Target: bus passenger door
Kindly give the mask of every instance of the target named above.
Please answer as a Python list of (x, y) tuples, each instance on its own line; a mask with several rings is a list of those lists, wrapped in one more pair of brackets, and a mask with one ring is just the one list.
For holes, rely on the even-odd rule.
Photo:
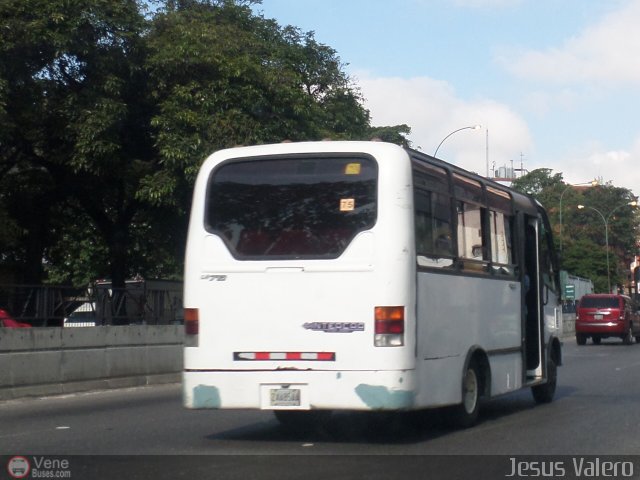
[(536, 217), (525, 214), (524, 270), (522, 279), (523, 291), (523, 330), (525, 334), (525, 345), (524, 352), (527, 378), (531, 380), (541, 378), (546, 375), (546, 349), (551, 335), (557, 335), (560, 329), (559, 292), (559, 282), (557, 265), (548, 220), (543, 212)]
[(542, 314), (542, 300), (541, 296), (542, 282), (540, 276), (540, 254), (539, 219), (533, 216), (525, 215), (524, 262), (524, 270), (522, 274), (523, 308), (523, 331), (525, 335), (524, 350), (527, 379), (538, 377), (542, 374), (541, 363)]

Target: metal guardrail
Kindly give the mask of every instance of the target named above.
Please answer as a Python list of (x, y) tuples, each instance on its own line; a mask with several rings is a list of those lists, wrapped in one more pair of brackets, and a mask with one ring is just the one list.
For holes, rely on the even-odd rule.
[(109, 282), (99, 282), (87, 288), (79, 288), (60, 286), (22, 285), (0, 285), (0, 308), (6, 309), (16, 320), (30, 324), (35, 327), (44, 326), (81, 326), (80, 323), (98, 325), (167, 325), (183, 323), (182, 282), (156, 280), (136, 280), (127, 282), (126, 287), (114, 289)]

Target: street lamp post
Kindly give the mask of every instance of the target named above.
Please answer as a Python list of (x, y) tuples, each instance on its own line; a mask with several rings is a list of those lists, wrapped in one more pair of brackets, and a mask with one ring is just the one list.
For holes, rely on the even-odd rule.
[(631, 201), (626, 203), (619, 205), (612, 210), (606, 217), (602, 214), (600, 210), (590, 206), (578, 205), (578, 209), (588, 208), (594, 211), (600, 215), (604, 223), (605, 227), (605, 238), (606, 258), (607, 266), (608, 288), (608, 293), (611, 293), (611, 289), (609, 261), (609, 253), (608, 230), (609, 220), (615, 211), (624, 206), (628, 205), (633, 206), (637, 206), (637, 201)]
[(563, 214), (562, 203), (564, 195), (567, 191), (576, 186), (581, 186), (585, 185), (598, 186), (598, 180), (594, 180), (590, 182), (585, 182), (573, 184), (568, 185), (563, 191), (560, 196), (559, 209), (559, 219), (560, 229), (559, 233), (560, 239), (560, 252), (561, 258), (563, 251)]
[(468, 126), (457, 129), (453, 131), (443, 138), (441, 142), (438, 145), (433, 155), (435, 157), (440, 147), (444, 142), (447, 139), (454, 134), (463, 130), (470, 129), (477, 130), (482, 128), (481, 125), (476, 125), (472, 126)]

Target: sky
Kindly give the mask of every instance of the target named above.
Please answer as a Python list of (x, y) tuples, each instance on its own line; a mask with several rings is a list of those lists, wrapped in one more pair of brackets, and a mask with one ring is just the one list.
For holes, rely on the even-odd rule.
[[(315, 33), (315, 40), (334, 49), (365, 100), (373, 126), (408, 124), (413, 131), (409, 137), (414, 148), (443, 159), (485, 176), (503, 167), (516, 169), (516, 175), (539, 168), (550, 168), (571, 185), (597, 180), (640, 193), (640, 55), (640, 0), (264, 0), (254, 9), (265, 17)], [(464, 128), (481, 124), (481, 129)]]

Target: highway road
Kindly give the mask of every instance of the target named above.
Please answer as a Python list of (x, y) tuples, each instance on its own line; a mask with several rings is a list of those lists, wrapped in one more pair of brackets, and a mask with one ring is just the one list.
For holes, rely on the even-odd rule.
[[(182, 409), (179, 384), (11, 401), (0, 404), (0, 454), (6, 458), (16, 455), (43, 455), (60, 458), (82, 456), (82, 462), (114, 463), (107, 457), (95, 460), (95, 455), (138, 456), (187, 456), (190, 464), (179, 466), (182, 471), (208, 471), (209, 466), (191, 455), (216, 456), (218, 462), (228, 462), (226, 473), (237, 472), (237, 478), (267, 478), (270, 466), (282, 465), (282, 455), (292, 458), (298, 469), (315, 465), (314, 458), (330, 459), (345, 458), (350, 474), (333, 478), (351, 478), (367, 464), (372, 469), (369, 478), (391, 478), (382, 475), (381, 469), (412, 464), (392, 456), (459, 455), (500, 455), (496, 469), (507, 477), (513, 459), (542, 455), (565, 455), (568, 462), (585, 456), (640, 455), (640, 345), (625, 346), (618, 340), (604, 340), (601, 345), (577, 346), (573, 339), (566, 339), (563, 349), (564, 364), (559, 370), (559, 383), (555, 401), (551, 404), (536, 406), (528, 389), (484, 403), (479, 424), (471, 429), (460, 430), (447, 425), (438, 411), (430, 411), (420, 415), (397, 415), (393, 417), (338, 413), (320, 430), (303, 434), (284, 431), (269, 411), (195, 411)], [(635, 457), (634, 478), (640, 478), (640, 459)], [(376, 464), (383, 454), (389, 466)], [(272, 478), (291, 478), (281, 473), (273, 473)], [(142, 462), (150, 457), (136, 457)], [(161, 478), (157, 475), (138, 478)]]

